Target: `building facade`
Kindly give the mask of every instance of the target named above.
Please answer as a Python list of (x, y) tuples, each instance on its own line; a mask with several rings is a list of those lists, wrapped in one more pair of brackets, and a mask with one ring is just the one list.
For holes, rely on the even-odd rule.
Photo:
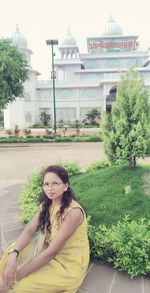
[[(144, 78), (145, 84), (150, 94), (150, 73), (149, 52), (140, 49), (137, 35), (124, 35), (122, 29), (114, 20), (110, 15), (103, 34), (98, 37), (87, 37), (87, 53), (81, 54), (75, 38), (72, 35), (69, 29), (62, 43), (58, 48), (60, 57), (55, 59), (55, 69), (56, 73), (55, 86), (56, 112), (56, 117), (57, 121), (62, 120), (65, 122), (78, 120), (82, 121), (86, 118), (86, 114), (92, 109), (95, 108), (101, 111), (111, 111), (111, 105), (115, 99), (117, 86), (122, 74), (132, 67), (136, 68), (138, 74)], [(6, 129), (15, 127), (16, 124), (21, 128), (25, 128), (30, 126), (39, 122), (41, 112), (45, 112), (53, 117), (53, 85), (52, 80), (38, 80), (39, 73), (31, 67), (31, 57), (32, 51), (27, 46), (27, 42), (17, 27), (17, 30), (12, 38), (13, 44), (17, 46), (20, 51), (24, 53), (29, 63), (29, 77), (25, 84), (25, 93), (22, 99), (19, 98), (8, 106), (4, 113), (4, 124)]]

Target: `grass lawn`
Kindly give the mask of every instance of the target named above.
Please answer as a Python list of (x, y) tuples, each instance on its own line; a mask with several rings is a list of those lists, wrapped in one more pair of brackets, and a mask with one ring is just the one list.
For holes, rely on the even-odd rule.
[(114, 166), (104, 169), (99, 170), (91, 173), (87, 173), (80, 175), (72, 177), (71, 182), (72, 187), (75, 193), (77, 198), (84, 207), (88, 215), (92, 216), (91, 217), (91, 224), (97, 225), (104, 224), (110, 226), (118, 221), (123, 219), (125, 215), (129, 215), (131, 219), (138, 219), (143, 217), (150, 220), (150, 166), (144, 166), (138, 167), (134, 170), (129, 170), (127, 166), (123, 165), (121, 166)]

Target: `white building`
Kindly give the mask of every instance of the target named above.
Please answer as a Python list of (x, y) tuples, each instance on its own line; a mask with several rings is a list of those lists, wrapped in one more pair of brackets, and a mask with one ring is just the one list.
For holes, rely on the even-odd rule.
[[(60, 59), (55, 59), (56, 81), (55, 79), (56, 97), (56, 112), (57, 122), (61, 119), (65, 121), (83, 120), (91, 109), (96, 108), (102, 111), (111, 111), (111, 105), (115, 99), (116, 87), (122, 73), (132, 67), (136, 68), (139, 75), (143, 77), (145, 83), (150, 93), (150, 75), (149, 52), (140, 50), (137, 35), (124, 35), (121, 27), (113, 20), (112, 16), (110, 16), (103, 35), (96, 37), (91, 37), (87, 38), (87, 53), (81, 55), (75, 39), (70, 32), (69, 29), (62, 43), (59, 47)], [(17, 27), (17, 29), (12, 39), (15, 46), (16, 44), (20, 51), (24, 53), (28, 59), (30, 66), (29, 77), (25, 84), (25, 91), (24, 98), (18, 99), (14, 102), (10, 104), (4, 112), (4, 120), (5, 128), (14, 128), (15, 124), (21, 128), (25, 128), (34, 124), (39, 123), (39, 117), (41, 112), (45, 112), (53, 115), (53, 89), (52, 80), (38, 80), (39, 73), (32, 68), (30, 61), (32, 51), (28, 49), (26, 40)]]

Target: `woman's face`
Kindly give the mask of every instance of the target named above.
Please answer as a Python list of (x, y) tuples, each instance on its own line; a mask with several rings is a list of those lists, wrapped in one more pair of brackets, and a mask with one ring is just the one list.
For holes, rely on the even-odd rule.
[(63, 183), (62, 179), (54, 173), (50, 172), (48, 173), (46, 173), (44, 177), (43, 186), (44, 191), (48, 198), (52, 200), (55, 203), (60, 203), (63, 196), (64, 190), (65, 192), (68, 188), (68, 183)]

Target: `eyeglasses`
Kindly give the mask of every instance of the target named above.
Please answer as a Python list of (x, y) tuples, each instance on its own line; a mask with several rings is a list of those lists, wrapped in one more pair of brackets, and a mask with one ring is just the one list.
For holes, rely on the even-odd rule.
[(63, 185), (63, 182), (59, 183), (58, 182), (54, 182), (50, 183), (46, 182), (44, 184), (43, 182), (43, 187), (46, 188), (48, 188), (50, 186), (53, 188), (58, 188), (62, 183)]

